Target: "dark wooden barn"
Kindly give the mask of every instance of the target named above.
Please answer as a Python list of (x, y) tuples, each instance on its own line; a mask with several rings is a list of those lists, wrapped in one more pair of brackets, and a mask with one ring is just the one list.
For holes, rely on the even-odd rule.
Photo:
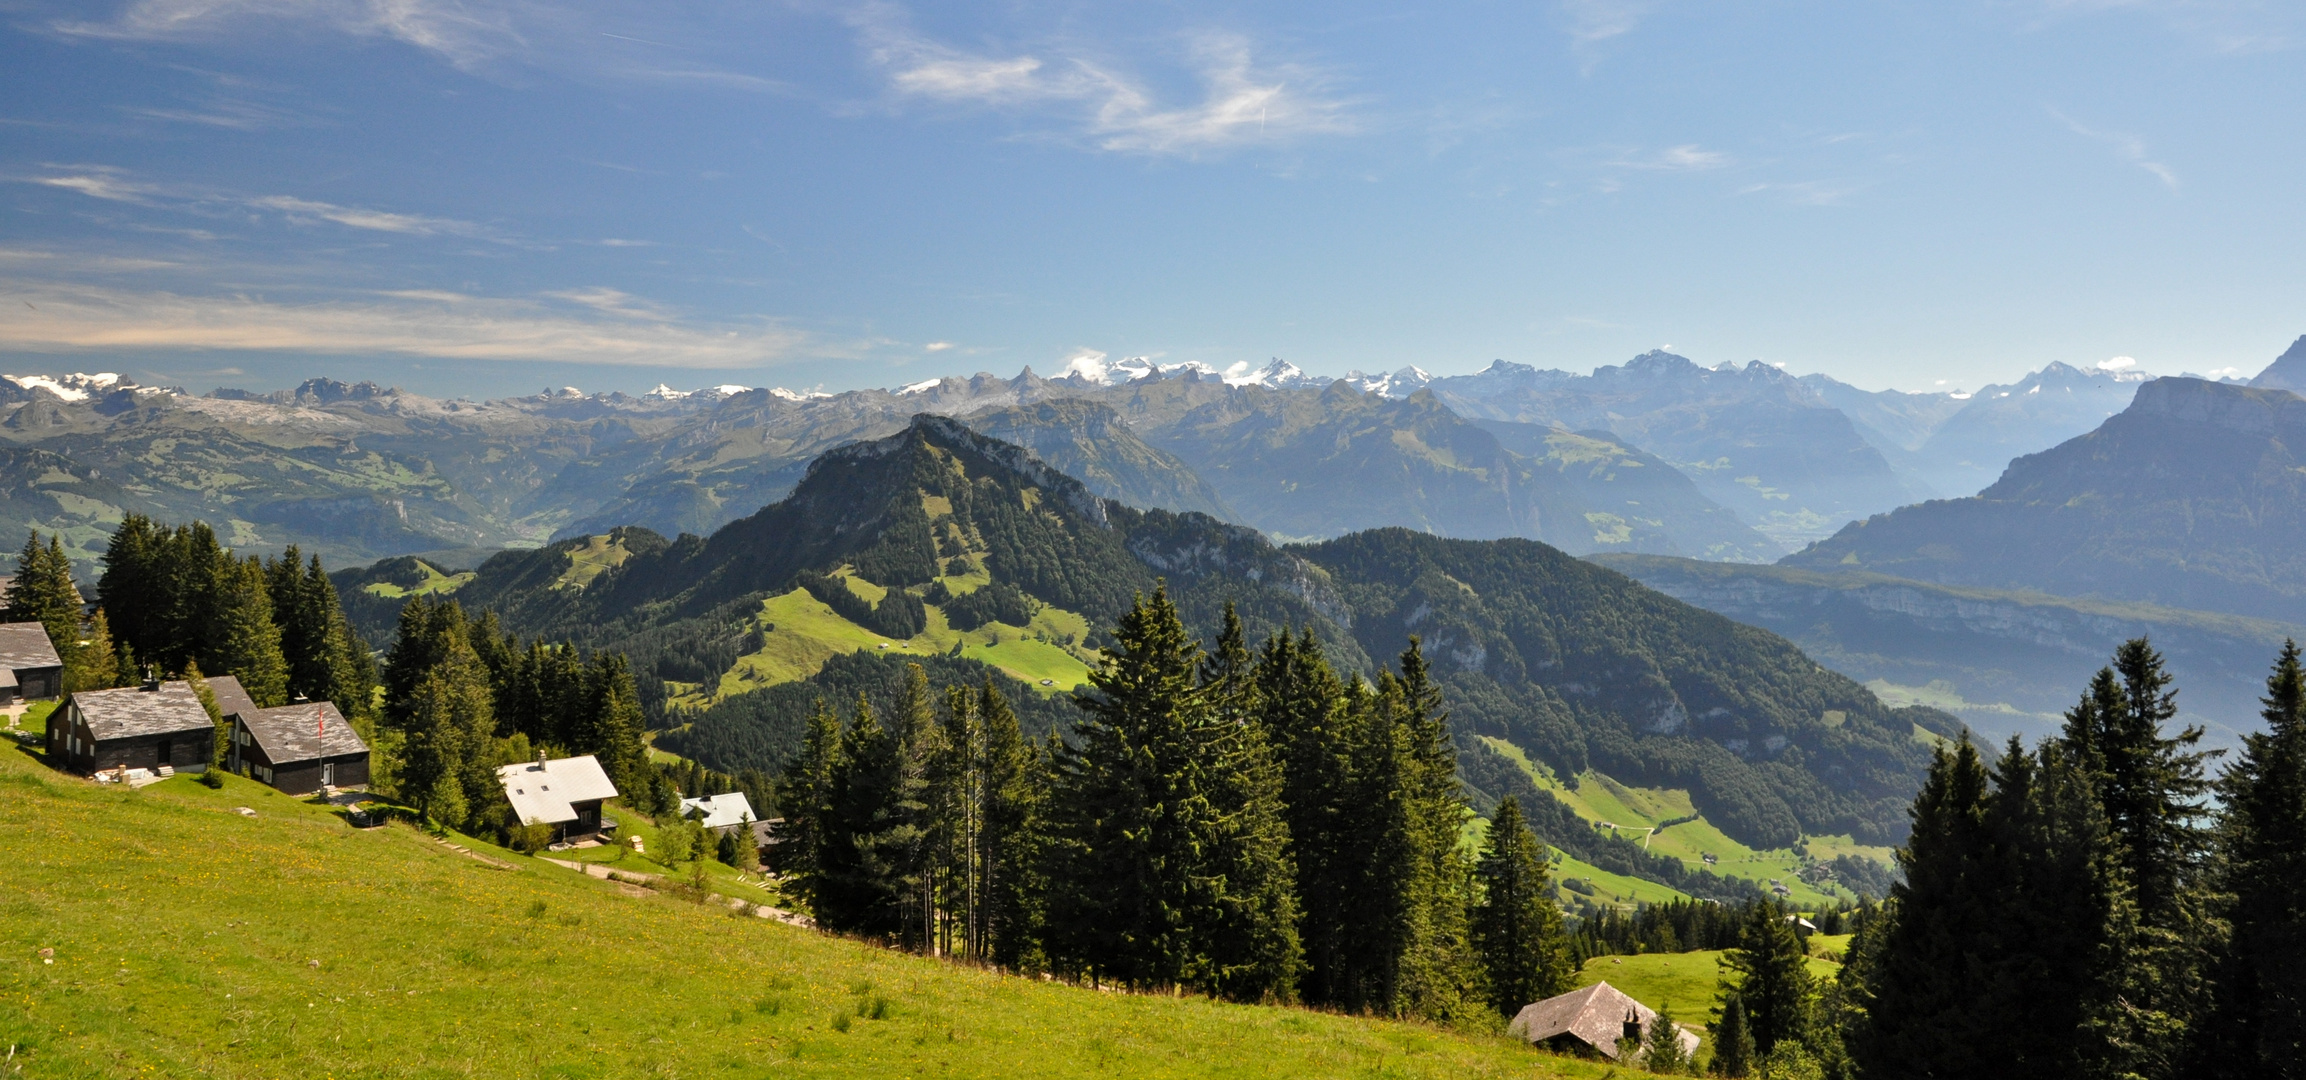
[(230, 769), (291, 794), (305, 794), (326, 788), (365, 786), (369, 779), (369, 748), (332, 703), (322, 702), (236, 712), (232, 717)]
[(83, 691), (70, 695), (48, 718), (49, 759), (67, 770), (84, 774), (117, 769), (197, 769), (205, 766), (213, 749), (215, 726), (189, 683), (176, 681), (129, 688)]
[(44, 626), (40, 622), (0, 623), (0, 703), (22, 700), (55, 698), (61, 693), (62, 663)]

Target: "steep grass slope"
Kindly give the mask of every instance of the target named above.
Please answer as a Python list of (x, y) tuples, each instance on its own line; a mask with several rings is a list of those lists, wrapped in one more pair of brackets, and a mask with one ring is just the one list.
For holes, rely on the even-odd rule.
[(922, 960), (589, 878), (513, 855), (490, 852), (508, 871), (457, 854), (404, 826), (356, 832), (328, 811), (235, 779), (214, 793), (182, 777), (131, 793), (53, 774), (24, 752), (0, 751), (0, 1043), (16, 1055), (0, 1074), (58, 1078), (149, 1076), (580, 1077), (1043, 1076), (1236, 1077), (1600, 1077), (1601, 1067), (1543, 1056), (1509, 1041), (1287, 1009), (1100, 993)]

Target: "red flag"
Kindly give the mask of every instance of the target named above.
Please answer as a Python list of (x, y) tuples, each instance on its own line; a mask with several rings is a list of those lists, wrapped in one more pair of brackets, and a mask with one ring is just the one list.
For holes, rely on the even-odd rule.
[(316, 706), (316, 738), (324, 737), (325, 731), (325, 706)]

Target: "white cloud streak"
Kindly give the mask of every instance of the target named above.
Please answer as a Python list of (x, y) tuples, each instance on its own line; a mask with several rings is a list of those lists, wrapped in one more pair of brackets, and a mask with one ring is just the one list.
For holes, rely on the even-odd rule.
[(1559, 8), (1566, 31), (1576, 46), (1586, 46), (1632, 32), (1654, 5), (1646, 0), (1562, 0)]
[(2140, 137), (2127, 133), (2095, 129), (2080, 123), (2056, 109), (2050, 109), (2050, 115), (2077, 135), (2112, 146), (2122, 159), (2153, 175), (2170, 191), (2177, 192), (2181, 186), (2178, 176), (2165, 163), (2152, 159), (2144, 142)]
[(106, 22), (67, 22), (52, 24), (55, 31), (72, 36), (133, 41), (213, 39), (231, 33), (238, 25), (253, 21), (308, 24), (352, 36), (396, 40), (439, 55), (460, 68), (471, 68), (526, 44), (505, 13), (453, 0), (135, 0), (116, 19)]
[[(13, 302), (0, 307), (0, 351), (131, 350), (176, 351), (242, 350), (343, 355), (393, 354), (464, 360), (739, 369), (827, 353), (805, 333), (766, 322), (745, 326), (698, 327), (659, 319), (602, 319), (533, 301), (479, 298), (432, 290), (379, 294), (365, 299), (292, 304), (252, 296), (197, 296), (0, 278), (0, 288)], [(610, 290), (594, 290), (594, 299), (609, 295), (632, 301)]]
[(1153, 89), (1111, 66), (1081, 56), (979, 55), (946, 46), (913, 32), (901, 10), (886, 4), (861, 7), (850, 15), (874, 64), (885, 71), (897, 96), (1000, 109), (1053, 108), (1067, 113), (1078, 137), (1105, 151), (1181, 156), (1236, 146), (1279, 143), (1310, 135), (1352, 133), (1356, 128), (1345, 101), (1329, 95), (1325, 77), (1299, 65), (1259, 65), (1246, 38), (1212, 32), (1192, 38), (1186, 59), (1202, 90), (1199, 100), (1183, 104), (1163, 103)]
[(194, 210), (220, 207), (275, 212), (290, 223), (304, 225), (325, 221), (349, 228), (414, 236), (455, 236), (488, 239), (502, 239), (486, 227), (468, 221), (342, 205), (285, 195), (239, 196), (181, 190), (131, 179), (123, 170), (107, 167), (60, 167), (49, 175), (18, 179), (27, 183), (77, 192), (93, 198), (151, 206)]

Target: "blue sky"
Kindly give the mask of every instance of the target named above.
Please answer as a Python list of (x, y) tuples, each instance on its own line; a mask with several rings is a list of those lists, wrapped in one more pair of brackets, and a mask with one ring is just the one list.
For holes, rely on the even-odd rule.
[(1437, 373), (1470, 372), (1498, 358), (1583, 371), (1663, 344), (1705, 363), (1760, 359), (1873, 387), (1970, 388), (2057, 361), (2086, 365), (2129, 355), (2148, 371), (2256, 371), (2306, 328), (2306, 70), (2301, 5), (2243, 0), (2014, 0), (1228, 4), (556, 3), (479, 0), (0, 0), (0, 371), (112, 370), (192, 388), (286, 386), (311, 375), (372, 378), (443, 396), (739, 383), (837, 389), (977, 371), (1056, 370), (1084, 352), (1257, 365), (1276, 355), (1323, 374), (1417, 364)]

